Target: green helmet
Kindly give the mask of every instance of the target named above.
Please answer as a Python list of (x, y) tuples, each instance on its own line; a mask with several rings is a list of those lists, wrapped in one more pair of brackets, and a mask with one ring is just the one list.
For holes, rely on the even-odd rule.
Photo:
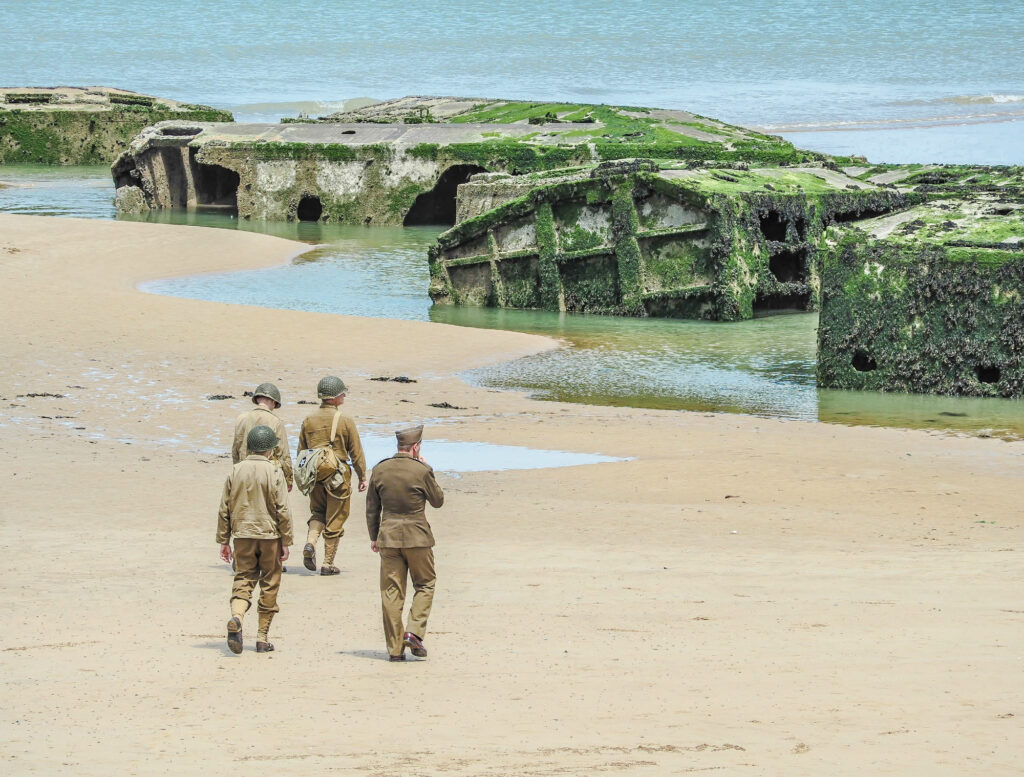
[(278, 439), (275, 433), (270, 427), (263, 425), (257, 425), (250, 430), (246, 439), (246, 446), (249, 452), (254, 453), (261, 453), (272, 449), (278, 444)]
[(347, 387), (340, 377), (332, 376), (326, 376), (321, 379), (317, 386), (317, 394), (319, 399), (332, 399), (348, 391)]
[(268, 383), (262, 383), (257, 387), (253, 393), (252, 401), (255, 405), (259, 397), (265, 397), (270, 399), (276, 403), (276, 407), (280, 408), (282, 404), (280, 392), (274, 384)]

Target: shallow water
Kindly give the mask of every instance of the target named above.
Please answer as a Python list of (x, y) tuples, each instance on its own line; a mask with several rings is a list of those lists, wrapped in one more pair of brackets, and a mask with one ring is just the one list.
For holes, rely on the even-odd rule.
[[(553, 468), (622, 461), (627, 459), (595, 454), (535, 449), (526, 447), (474, 442), (451, 441), (439, 439), (423, 442), (423, 455), (435, 470), (452, 473), (458, 473)], [(394, 454), (395, 440), (393, 436), (365, 435), (361, 436), (368, 467), (372, 467), (375, 463)]]
[(38, 215), (112, 219), (115, 215), (113, 185), (109, 168), (105, 166), (82, 166), (54, 167), (39, 165), (0, 165), (0, 184), (11, 183), (17, 184), (8, 188), (0, 187), (0, 212)]

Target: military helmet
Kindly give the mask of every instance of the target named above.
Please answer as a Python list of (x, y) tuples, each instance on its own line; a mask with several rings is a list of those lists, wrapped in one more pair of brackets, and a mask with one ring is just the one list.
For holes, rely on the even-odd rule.
[(270, 383), (262, 383), (257, 387), (253, 393), (252, 400), (255, 405), (259, 397), (265, 397), (270, 399), (276, 403), (276, 407), (280, 408), (282, 404), (280, 392), (274, 384)]
[(321, 379), (317, 386), (317, 394), (319, 399), (332, 399), (348, 391), (346, 384), (338, 376), (326, 376)]
[(249, 452), (254, 453), (261, 453), (272, 449), (278, 444), (278, 439), (275, 433), (270, 427), (263, 425), (256, 425), (249, 432), (246, 439), (246, 446)]

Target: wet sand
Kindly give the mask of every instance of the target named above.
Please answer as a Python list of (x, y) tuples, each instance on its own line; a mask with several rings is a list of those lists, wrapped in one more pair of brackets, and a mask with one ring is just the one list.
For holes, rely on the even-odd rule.
[[(0, 756), (5, 774), (148, 775), (237, 771), (256, 774), (655, 775), (717, 770), (730, 774), (1011, 775), (1024, 759), (1020, 508), (1024, 443), (730, 416), (558, 404), (466, 386), (455, 371), (558, 345), (528, 334), (235, 306), (143, 294), (134, 285), (154, 278), (279, 264), (305, 247), (252, 233), (142, 224), (0, 215), (0, 299), (5, 314), (0, 389), (0, 439), (8, 470), (0, 512), (0, 546), (6, 555), (0, 640)], [(290, 562), (272, 634), (277, 653), (254, 654), (255, 612), (246, 619), (246, 651), (234, 657), (223, 644), (231, 571), (216, 559), (215, 515), (235, 413), (249, 406), (241, 393), (266, 379), (278, 383), (293, 440), (320, 375), (340, 373), (352, 388), (345, 408), (369, 431), (427, 419), (429, 436), (633, 457), (631, 461), (559, 469), (439, 475), (449, 503), (433, 515), (439, 578), (426, 661), (390, 665), (385, 659), (375, 571), (357, 495), (339, 555), (340, 577), (320, 579)], [(290, 499), (298, 525), (308, 516), (296, 491)], [(380, 375), (409, 375), (416, 384), (373, 382)]]

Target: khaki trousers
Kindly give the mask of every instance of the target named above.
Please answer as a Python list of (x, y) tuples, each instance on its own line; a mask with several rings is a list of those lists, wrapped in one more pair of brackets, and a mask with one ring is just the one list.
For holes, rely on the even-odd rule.
[[(404, 653), (403, 636), (406, 631), (412, 632), (422, 639), (426, 635), (427, 621), (430, 613), (436, 580), (432, 547), (400, 548), (380, 548), (380, 583), (385, 637), (389, 654), (395, 656)], [(406, 595), (407, 577), (411, 577), (415, 589), (407, 627), (403, 626), (403, 612)]]
[(310, 493), (310, 508), (311, 516), (308, 522), (318, 521), (325, 524), (323, 535), (325, 540), (338, 539), (344, 534), (344, 525), (349, 516), (351, 488), (344, 489), (350, 494), (341, 500), (330, 494), (322, 483), (316, 483)]
[(280, 559), (282, 548), (280, 539), (256, 539), (236, 538), (232, 541), (235, 563), (235, 573), (232, 594), (232, 602), (236, 599), (246, 602), (247, 608), (251, 603), (251, 596), (257, 581), (260, 586), (258, 609), (260, 613), (278, 613), (277, 597), (281, 579), (282, 564)]

